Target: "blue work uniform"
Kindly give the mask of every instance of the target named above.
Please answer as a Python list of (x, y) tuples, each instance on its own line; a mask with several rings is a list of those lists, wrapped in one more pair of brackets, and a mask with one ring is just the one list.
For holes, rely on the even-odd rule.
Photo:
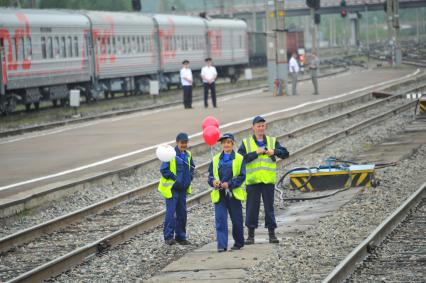
[(179, 241), (186, 240), (186, 230), (187, 216), (186, 199), (187, 189), (190, 185), (194, 175), (194, 170), (195, 166), (192, 157), (190, 160), (191, 169), (187, 164), (188, 156), (188, 152), (180, 152), (177, 147), (175, 147), (176, 155), (176, 175), (170, 171), (170, 162), (163, 162), (160, 169), (161, 175), (167, 179), (175, 180), (175, 182), (172, 187), (172, 196), (170, 199), (166, 199), (166, 212), (163, 231), (164, 236), (164, 240), (175, 239)]
[[(229, 212), (232, 223), (232, 234), (234, 241), (234, 247), (244, 247), (244, 236), (242, 204), (241, 201), (227, 195), (224, 189), (219, 190), (220, 194), (219, 202), (215, 203), (215, 219), (218, 248), (220, 250), (226, 250), (228, 246), (228, 227), (227, 216)], [(242, 164), (240, 174), (233, 179), (232, 163), (235, 158), (235, 152), (233, 151), (229, 154), (222, 153), (219, 160), (219, 166), (218, 171), (220, 180), (222, 183), (227, 182), (229, 186), (229, 189), (238, 188), (245, 182), (245, 166), (244, 161)], [(213, 171), (213, 161), (209, 167), (209, 175), (208, 182), (211, 187), (213, 187), (214, 176)]]
[[(256, 184), (246, 185), (247, 196), (245, 224), (247, 228), (254, 229), (258, 228), (258, 224), (260, 204), (260, 198), (262, 197), (264, 206), (265, 218), (265, 228), (271, 229), (275, 229), (277, 226), (274, 211), (274, 198), (275, 184), (256, 183)], [(289, 153), (277, 140), (275, 143), (274, 155), (270, 157), (275, 163), (277, 157), (284, 159), (289, 157)], [(258, 155), (255, 151), (247, 154), (244, 144), (242, 143), (237, 152), (244, 156), (245, 163), (247, 164), (256, 159), (257, 159)], [(266, 136), (264, 136), (262, 141), (257, 141), (255, 136), (253, 134), (253, 137), (258, 147), (267, 147)]]

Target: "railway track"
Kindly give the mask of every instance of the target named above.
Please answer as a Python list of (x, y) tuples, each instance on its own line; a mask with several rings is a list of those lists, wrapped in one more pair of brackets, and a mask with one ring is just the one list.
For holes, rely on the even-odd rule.
[[(122, 110), (112, 111), (90, 116), (78, 118), (68, 119), (61, 121), (47, 123), (15, 129), (0, 131), (0, 138), (28, 133), (38, 131), (50, 129), (62, 126), (74, 124), (113, 117), (132, 114), (139, 112), (171, 107), (176, 106), (182, 104), (182, 100), (166, 103), (159, 105), (153, 105)], [(218, 97), (237, 93), (266, 87), (266, 84), (261, 84), (255, 86), (238, 88), (229, 91), (225, 91), (218, 93)], [(200, 97), (194, 99), (195, 102), (202, 99)], [(48, 110), (52, 108), (42, 108), (45, 110)], [(15, 116), (21, 113), (16, 112)], [(127, 96), (122, 98), (128, 98)]]
[[(131, 114), (139, 112), (171, 107), (181, 105), (183, 101), (179, 100), (162, 104), (160, 105), (156, 104), (128, 109), (120, 110), (113, 110), (102, 113), (79, 118), (75, 118), (52, 122), (44, 123), (37, 125), (30, 126), (14, 129), (0, 131), (0, 138), (18, 135), (38, 131), (50, 129), (62, 126), (102, 119), (119, 116)], [(260, 89), (267, 87), (267, 84), (256, 84), (255, 86), (241, 87), (224, 91), (218, 93), (218, 96), (232, 95), (236, 93)], [(350, 69), (346, 67), (336, 71), (330, 72), (318, 77), (325, 77), (348, 71)], [(25, 111), (20, 112), (18, 111), (13, 113), (12, 117), (18, 117), (18, 114), (24, 114)], [(122, 97), (114, 98), (117, 100), (135, 97), (133, 96), (124, 96)], [(267, 77), (257, 77), (253, 80), (265, 80)], [(200, 101), (204, 98), (200, 97), (194, 97), (194, 101)], [(51, 110), (55, 109), (50, 107), (48, 108), (43, 108), (43, 111)], [(301, 81), (310, 80), (310, 77), (299, 80)], [(333, 68), (329, 66), (325, 66), (324, 69)], [(109, 100), (102, 100), (101, 103)]]
[(323, 283), (332, 282), (385, 282), (389, 281), (406, 282), (425, 282), (426, 278), (425, 268), (426, 252), (426, 182), (386, 219), (360, 244), (327, 276)]
[[(131, 237), (155, 226), (162, 222), (164, 212), (157, 205), (162, 202), (155, 190), (157, 181), (146, 186), (110, 199), (73, 213), (14, 234), (0, 240), (0, 248), (3, 268), (0, 272), (0, 280), (11, 280), (11, 282), (32, 282), (48, 278), (65, 270), (71, 266), (79, 263), (89, 256), (103, 251), (125, 241)], [(362, 121), (357, 121), (355, 117), (373, 115), (367, 110), (379, 108), (377, 101), (350, 111), (279, 136), (280, 140), (302, 138), (304, 133), (320, 128), (327, 134), (326, 128), (330, 125), (342, 129), (310, 144), (306, 144), (296, 150), (288, 161), (294, 160), (334, 142), (336, 140), (356, 132), (415, 106), (416, 100), (402, 103), (395, 103), (392, 108), (379, 115), (374, 115)], [(201, 175), (194, 179), (194, 187), (204, 187), (208, 163), (206, 162), (197, 168)], [(204, 190), (187, 201), (189, 207), (209, 200), (209, 190)], [(36, 253), (38, 261), (26, 259), (27, 254)], [(150, 194), (142, 199), (137, 196)], [(389, 102), (397, 100), (392, 97)], [(15, 264), (19, 263), (18, 269)]]

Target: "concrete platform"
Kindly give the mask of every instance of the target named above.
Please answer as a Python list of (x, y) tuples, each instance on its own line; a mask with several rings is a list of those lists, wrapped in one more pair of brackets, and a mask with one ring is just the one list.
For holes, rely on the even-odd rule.
[[(274, 252), (275, 244), (268, 243), (267, 229), (261, 228), (256, 230), (255, 244), (245, 247), (239, 251), (217, 252), (216, 242), (204, 246), (194, 251), (187, 254), (178, 260), (165, 267), (163, 270), (148, 280), (147, 282), (212, 282), (240, 282), (246, 274), (246, 270), (254, 266), (263, 260), (267, 259), (268, 255)], [(359, 189), (354, 188), (340, 193), (332, 197), (313, 201), (309, 201), (294, 203), (284, 210), (280, 210), (276, 211), (276, 218), (278, 226), (276, 233), (278, 238), (283, 241), (283, 237), (295, 236), (302, 231), (312, 228), (316, 225), (321, 218), (330, 214), (349, 201), (352, 197), (356, 195)], [(230, 245), (232, 245), (233, 239), (229, 238)], [(231, 233), (231, 226), (229, 230)]]
[[(328, 103), (325, 99), (337, 99), (335, 97), (345, 93), (349, 95), (338, 99), (344, 100), (353, 95), (375, 88), (379, 84), (413, 73), (414, 69), (377, 69), (344, 74), (326, 78), (320, 80), (320, 95), (316, 96), (311, 95), (313, 90), (311, 81), (302, 82), (298, 84), (299, 95), (295, 96), (274, 97), (270, 94), (257, 91), (226, 97), (219, 100), (219, 108), (204, 108), (201, 103), (196, 103), (193, 110), (184, 110), (182, 106), (153, 111), (65, 127), (49, 131), (0, 140), (0, 200), (22, 191), (27, 191), (54, 183), (59, 184), (63, 181), (82, 176), (109, 171), (145, 158), (153, 153), (153, 149), (160, 143), (173, 141), (177, 132), (184, 131), (192, 135), (199, 135), (192, 140), (200, 140), (200, 126), (204, 116), (213, 115), (220, 120), (221, 125), (229, 124), (228, 131), (242, 125), (249, 126), (254, 115), (269, 113), (271, 118), (282, 113), (276, 113), (288, 109), (294, 109), (284, 114), (290, 116), (298, 111), (298, 105), (304, 109)], [(240, 123), (230, 124), (238, 120)]]

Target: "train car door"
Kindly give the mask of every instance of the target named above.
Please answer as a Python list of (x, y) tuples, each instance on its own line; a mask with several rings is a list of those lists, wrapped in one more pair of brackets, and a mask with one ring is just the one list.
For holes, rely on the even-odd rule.
[(5, 87), (7, 83), (6, 63), (5, 50), (4, 43), (4, 39), (2, 38), (0, 38), (0, 95), (5, 95)]

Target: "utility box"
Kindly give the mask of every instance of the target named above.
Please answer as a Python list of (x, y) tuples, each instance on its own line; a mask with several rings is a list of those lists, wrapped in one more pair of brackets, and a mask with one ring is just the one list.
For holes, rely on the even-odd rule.
[(345, 167), (338, 166), (313, 168), (310, 172), (305, 169), (294, 171), (289, 174), (291, 188), (295, 189), (299, 188), (302, 192), (309, 191), (320, 191), (332, 189), (340, 189), (348, 187), (356, 187), (365, 186), (367, 187), (376, 186), (375, 177), (375, 164), (366, 164), (364, 165), (352, 165)]
[(245, 76), (246, 81), (247, 80), (251, 80), (253, 79), (252, 70), (251, 68), (246, 68), (244, 72)]
[(155, 80), (150, 80), (149, 83), (150, 95), (158, 96), (159, 94), (159, 81)]
[(80, 105), (80, 90), (71, 90), (70, 93), (69, 98), (70, 106), (73, 107), (79, 107)]

